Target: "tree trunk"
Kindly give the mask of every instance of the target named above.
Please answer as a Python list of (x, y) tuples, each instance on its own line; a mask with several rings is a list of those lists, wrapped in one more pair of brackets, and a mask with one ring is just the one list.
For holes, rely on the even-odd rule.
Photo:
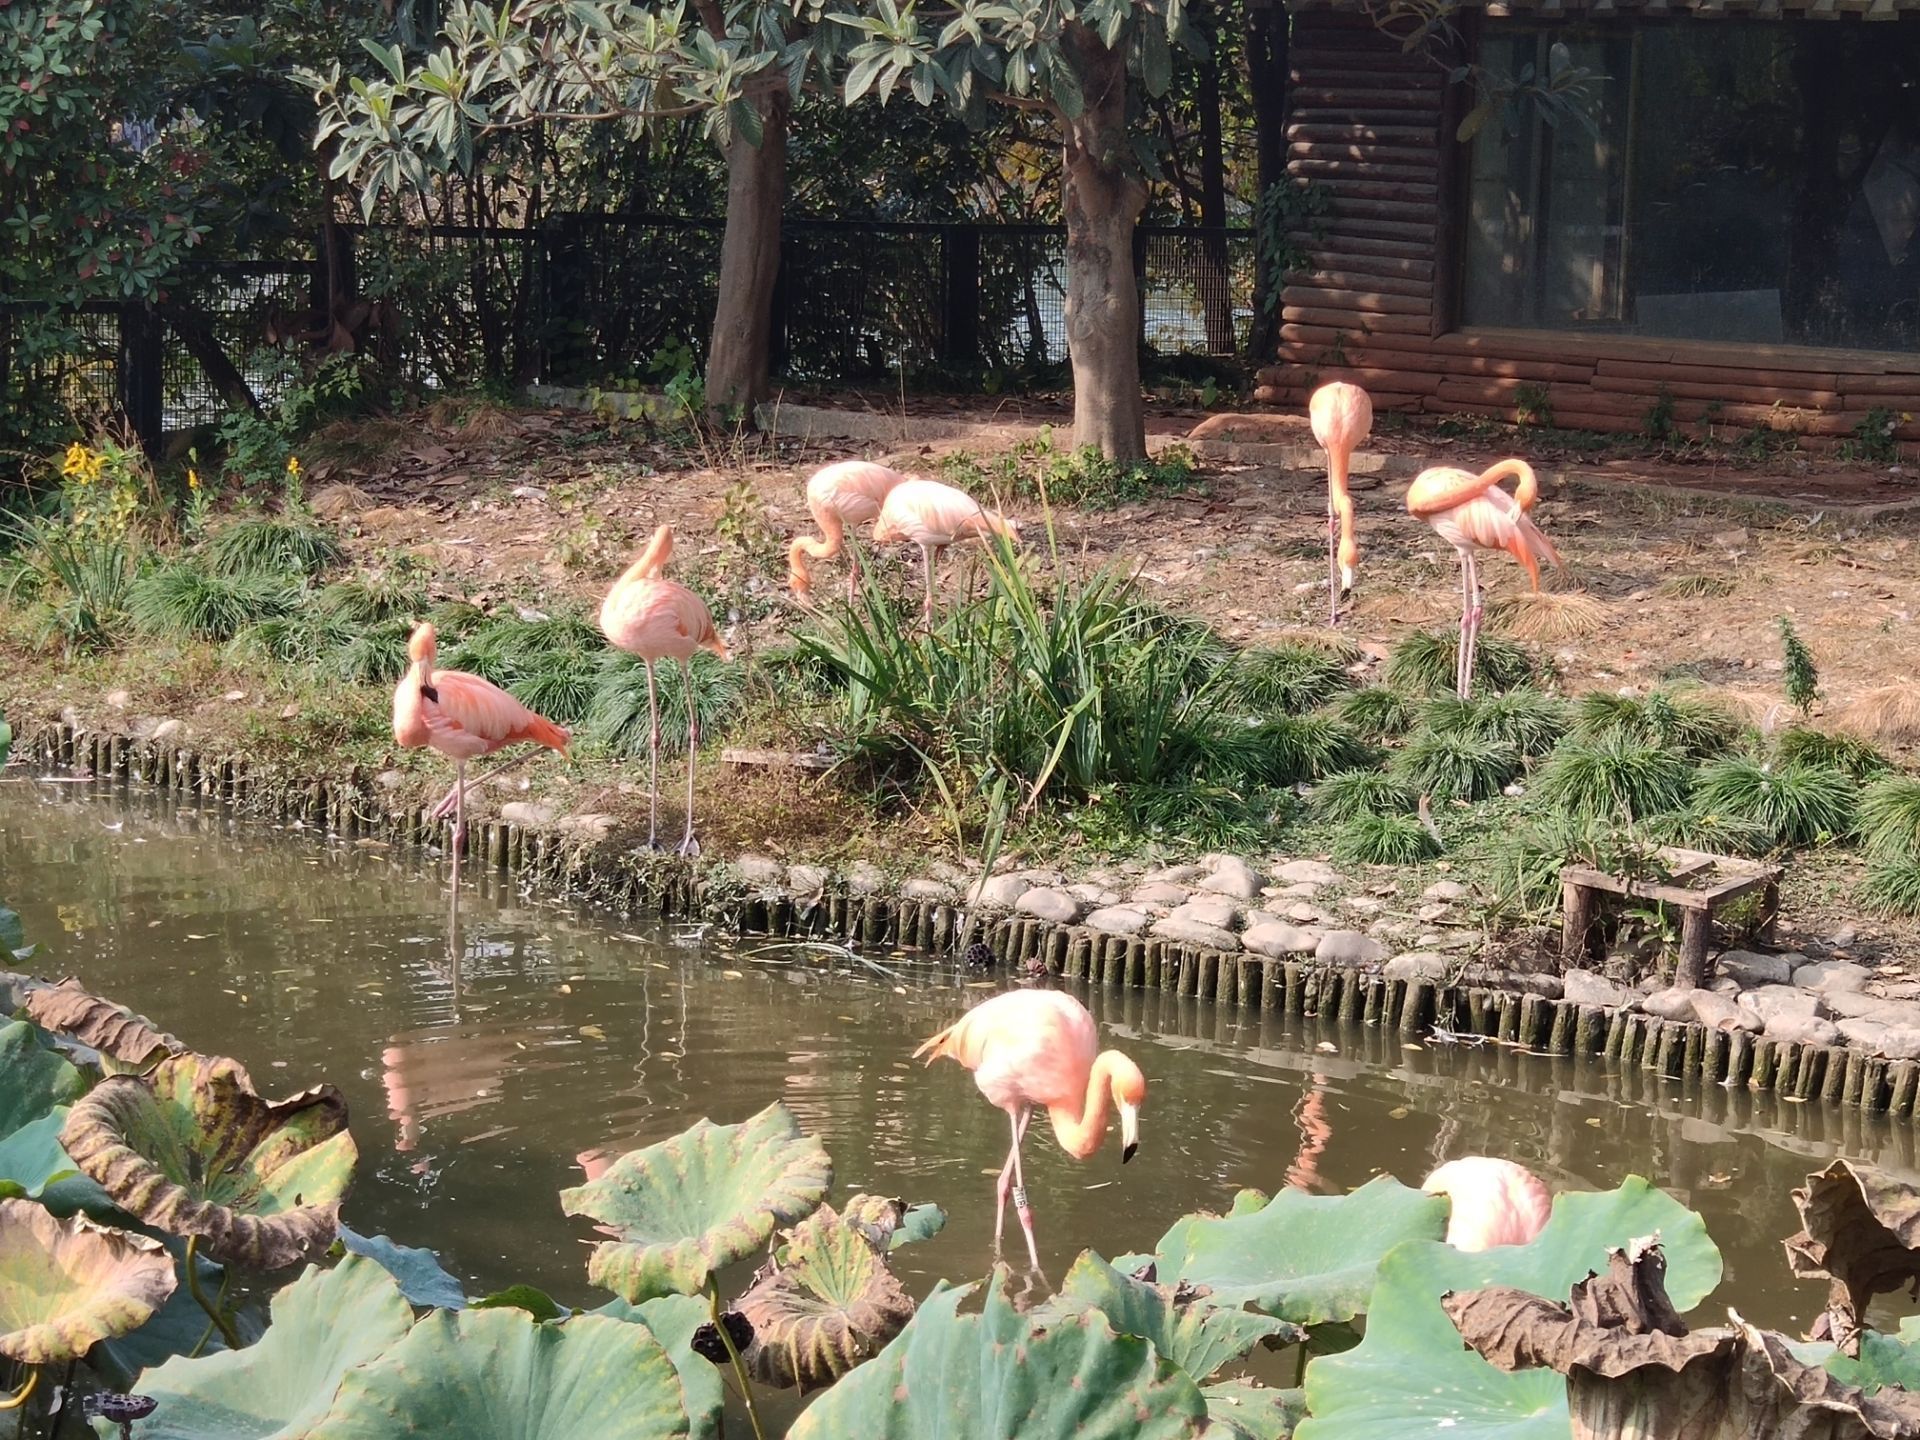
[(1198, 278), (1209, 354), (1232, 356), (1237, 350), (1232, 310), (1225, 228), (1227, 224), (1218, 29), (1208, 12), (1202, 30), (1208, 45), (1208, 56), (1202, 64), (1198, 94), (1200, 137), (1200, 224), (1204, 232)]
[(1126, 126), (1127, 94), (1124, 58), (1082, 24), (1067, 24), (1060, 43), (1084, 93), (1084, 109), (1076, 118), (1061, 117), (1064, 140), (1064, 205), (1067, 230), (1065, 320), (1075, 387), (1074, 445), (1096, 447), (1107, 459), (1134, 460), (1145, 458), (1144, 409), (1140, 378), (1141, 307), (1133, 260), (1134, 227), (1146, 200), (1146, 186), (1133, 170)]
[[(1248, 76), (1254, 116), (1257, 185), (1260, 196), (1286, 180), (1285, 116), (1290, 71), (1288, 14), (1282, 0), (1250, 0), (1247, 13)], [(1261, 363), (1272, 358), (1278, 348), (1279, 304), (1267, 305), (1268, 296), (1276, 296), (1282, 277), (1274, 273), (1272, 252), (1265, 235), (1257, 232), (1254, 317), (1248, 347), (1250, 356)]]
[(763, 135), (758, 147), (736, 134), (725, 148), (728, 176), (728, 194), (718, 282), (718, 298), (708, 355), (706, 392), (709, 413), (717, 417), (738, 407), (751, 425), (753, 408), (768, 398), (774, 288), (780, 261), (781, 218), (784, 203), (789, 99), (782, 93), (770, 97), (762, 106)]

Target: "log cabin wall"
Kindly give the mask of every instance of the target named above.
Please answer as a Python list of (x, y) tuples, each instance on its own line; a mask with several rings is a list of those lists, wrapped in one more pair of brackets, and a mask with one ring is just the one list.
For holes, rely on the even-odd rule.
[[(1300, 409), (1313, 386), (1341, 378), (1368, 388), (1377, 408), (1518, 421), (1523, 386), (1533, 404), (1543, 397), (1557, 427), (1616, 432), (1641, 431), (1664, 394), (1679, 425), (1709, 420), (1729, 430), (1763, 428), (1817, 437), (1850, 435), (1871, 412), (1895, 412), (1899, 440), (1920, 440), (1920, 355), (1583, 334), (1565, 331), (1460, 328), (1455, 295), (1465, 146), (1454, 142), (1464, 86), (1449, 84), (1447, 67), (1427, 53), (1408, 53), (1364, 14), (1326, 8), (1326, 0), (1295, 0), (1287, 132), (1289, 175), (1321, 188), (1329, 204), (1313, 230), (1293, 235), (1311, 262), (1282, 289), (1278, 363), (1260, 369), (1254, 399), (1263, 404)], [(1844, 9), (1859, 9), (1866, 0), (1840, 0)]]

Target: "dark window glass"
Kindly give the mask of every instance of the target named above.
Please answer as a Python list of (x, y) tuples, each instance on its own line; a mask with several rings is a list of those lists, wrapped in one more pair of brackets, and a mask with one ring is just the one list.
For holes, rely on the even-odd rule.
[(1497, 73), (1545, 72), (1549, 44), (1565, 43), (1575, 64), (1596, 75), (1587, 127), (1521, 105), (1484, 126), (1471, 143), (1463, 285), (1467, 324), (1615, 332), (1658, 337), (1897, 350), (1920, 348), (1920, 19), (1879, 23), (1719, 21), (1573, 27), (1487, 22), (1480, 62)]

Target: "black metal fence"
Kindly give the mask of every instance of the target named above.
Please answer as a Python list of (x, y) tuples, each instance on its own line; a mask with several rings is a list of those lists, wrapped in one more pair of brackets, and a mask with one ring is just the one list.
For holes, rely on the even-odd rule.
[[(433, 390), (489, 379), (608, 385), (654, 379), (682, 353), (701, 363), (717, 295), (721, 221), (657, 216), (562, 215), (532, 229), (360, 227), (350, 232), (359, 291), (383, 299), (392, 315), (394, 356), (407, 380)], [(1045, 226), (929, 225), (793, 220), (783, 226), (781, 264), (773, 302), (774, 369), (792, 383), (853, 383), (939, 374), (976, 377), (1066, 363), (1064, 230)], [(215, 343), (256, 395), (270, 404), (297, 373), (296, 359), (268, 342), (327, 309), (323, 268), (316, 259), (194, 263), (168, 301), (167, 316), (197, 315), (204, 324), (191, 345), (180, 324), (140, 307), (94, 306), (72, 320), (78, 353), (28, 361), (73, 409), (120, 407), (146, 440), (218, 420), (228, 409), (221, 385), (200, 358)], [(1143, 342), (1159, 352), (1241, 353), (1253, 318), (1253, 240), (1247, 231), (1139, 227), (1133, 264), (1143, 303)]]

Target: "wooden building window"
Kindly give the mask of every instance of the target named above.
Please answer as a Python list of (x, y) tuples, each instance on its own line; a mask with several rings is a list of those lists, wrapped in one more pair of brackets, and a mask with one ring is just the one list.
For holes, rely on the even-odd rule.
[(1577, 24), (1488, 19), (1478, 41), (1480, 63), (1509, 76), (1547, 68), (1550, 45), (1565, 45), (1574, 63), (1596, 75), (1587, 127), (1517, 106), (1474, 136), (1466, 169), (1460, 317), (1467, 325), (1637, 334), (1651, 337), (1901, 351), (1920, 349), (1920, 17), (1888, 22), (1689, 20)]

